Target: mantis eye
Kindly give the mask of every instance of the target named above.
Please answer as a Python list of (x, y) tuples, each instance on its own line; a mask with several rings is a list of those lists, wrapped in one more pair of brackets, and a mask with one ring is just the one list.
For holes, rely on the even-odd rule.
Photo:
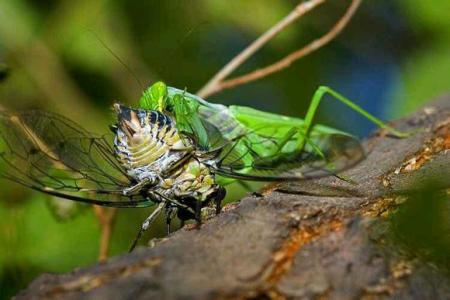
[(109, 127), (110, 131), (114, 133), (115, 134), (117, 134), (118, 127), (117, 124), (111, 124), (113, 125), (109, 125)]

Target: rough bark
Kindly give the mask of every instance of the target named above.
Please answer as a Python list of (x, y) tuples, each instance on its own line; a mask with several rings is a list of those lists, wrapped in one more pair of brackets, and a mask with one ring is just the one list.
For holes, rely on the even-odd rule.
[(395, 127), (404, 131), (419, 130), (409, 138), (399, 139), (388, 136), (380, 130), (364, 142), (368, 158), (343, 174), (359, 184), (352, 184), (330, 177), (309, 182), (287, 183), (268, 186), (259, 194), (249, 195), (216, 217), (209, 220), (198, 230), (180, 230), (151, 248), (140, 247), (133, 253), (111, 258), (107, 262), (60, 275), (44, 274), (18, 295), (18, 299), (40, 298), (69, 299), (179, 299), (272, 298), (321, 298), (339, 299), (343, 298), (450, 299), (450, 279), (448, 271), (444, 266), (416, 257), (391, 239), (389, 215), (399, 207), (408, 203), (408, 197), (398, 194), (413, 189), (419, 189), (426, 179), (433, 179), (434, 189), (450, 187), (450, 96), (444, 96), (406, 119), (395, 122)]

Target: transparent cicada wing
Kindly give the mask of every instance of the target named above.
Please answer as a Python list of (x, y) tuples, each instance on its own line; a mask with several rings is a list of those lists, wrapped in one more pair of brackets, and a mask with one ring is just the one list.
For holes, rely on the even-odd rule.
[(17, 113), (0, 112), (0, 177), (16, 182), (30, 188), (52, 195), (76, 201), (108, 206), (121, 207), (147, 206), (153, 204), (143, 196), (124, 196), (122, 190), (131, 185), (130, 179), (116, 158), (110, 137), (106, 136), (97, 136), (85, 130), (74, 122), (60, 115), (42, 111), (28, 111)]
[[(364, 151), (359, 141), (352, 136), (340, 134), (332, 134), (308, 141), (302, 150), (295, 150), (293, 140), (291, 146), (289, 141), (284, 141), (280, 146), (280, 139), (259, 136), (252, 141), (251, 135), (243, 137), (226, 146), (218, 159), (216, 172), (222, 176), (241, 180), (260, 181), (295, 181), (323, 177), (337, 174), (355, 165), (364, 158)], [(255, 149), (266, 149), (263, 152)], [(269, 151), (273, 152), (268, 155)]]

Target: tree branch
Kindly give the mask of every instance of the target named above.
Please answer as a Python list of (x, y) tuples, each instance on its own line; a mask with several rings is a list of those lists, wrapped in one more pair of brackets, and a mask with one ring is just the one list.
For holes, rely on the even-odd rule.
[[(205, 221), (199, 229), (193, 230), (182, 229), (148, 247), (139, 247), (133, 252), (111, 259), (104, 263), (82, 268), (66, 274), (43, 274), (14, 299), (243, 299), (314, 299), (318, 298), (343, 299), (365, 298), (400, 299), (448, 299), (450, 295), (450, 279), (444, 265), (420, 256), (420, 249), (406, 250), (401, 238), (395, 241), (397, 226), (392, 221), (398, 211), (410, 207), (415, 193), (408, 194), (404, 192), (417, 187), (431, 177), (436, 190), (448, 188), (450, 171), (450, 99), (447, 95), (407, 119), (395, 122), (394, 126), (400, 130), (418, 132), (408, 138), (400, 139), (387, 136), (380, 132), (369, 139), (364, 145), (368, 153), (366, 160), (341, 174), (358, 184), (352, 184), (332, 176), (305, 182), (280, 183), (267, 188), (259, 194), (253, 194), (230, 206), (217, 216)], [(428, 192), (424, 198), (427, 210), (440, 209), (432, 221), (429, 236), (441, 239), (438, 243), (444, 243), (448, 225), (444, 199), (431, 197)], [(418, 211), (414, 216), (407, 215), (409, 221), (427, 226), (422, 218), (429, 218), (429, 212)], [(424, 233), (414, 236), (414, 241), (420, 240)], [(437, 224), (445, 226), (439, 232)]]
[(93, 205), (93, 209), (99, 223), (101, 230), (100, 244), (99, 248), (98, 261), (103, 263), (108, 257), (109, 250), (110, 246), (110, 241), (113, 227), (117, 213), (117, 208), (110, 208)]
[(201, 89), (196, 93), (201, 97), (206, 98), (225, 89), (231, 88), (251, 82), (287, 68), (295, 61), (317, 50), (325, 45), (335, 38), (346, 26), (354, 14), (361, 3), (361, 0), (352, 0), (352, 2), (343, 16), (326, 34), (310, 43), (304, 47), (286, 56), (280, 60), (272, 64), (235, 78), (227, 80), (224, 79), (235, 70), (266, 43), (295, 20), (296, 20), (320, 4), (325, 1), (314, 1), (312, 0), (298, 5), (293, 11), (282, 20), (264, 34), (232, 60), (220, 71)]

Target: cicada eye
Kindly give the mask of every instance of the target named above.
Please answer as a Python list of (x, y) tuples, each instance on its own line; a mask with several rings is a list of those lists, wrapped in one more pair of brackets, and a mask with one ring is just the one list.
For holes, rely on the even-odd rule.
[(111, 124), (113, 125), (109, 125), (109, 127), (110, 131), (114, 133), (115, 134), (117, 134), (118, 128), (117, 124)]

